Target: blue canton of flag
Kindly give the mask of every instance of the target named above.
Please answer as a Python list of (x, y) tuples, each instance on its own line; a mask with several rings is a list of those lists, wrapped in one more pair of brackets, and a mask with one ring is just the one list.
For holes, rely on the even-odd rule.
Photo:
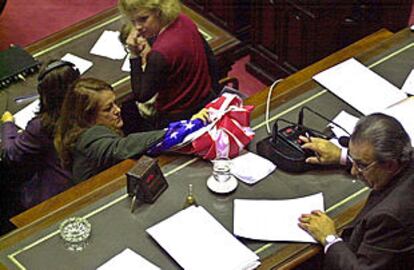
[(147, 153), (151, 155), (157, 155), (164, 151), (168, 150), (172, 147), (183, 142), (184, 138), (188, 135), (194, 132), (207, 125), (207, 122), (205, 125), (201, 119), (195, 119), (193, 120), (185, 120), (174, 122), (169, 124), (166, 134), (164, 136), (163, 140), (148, 150)]

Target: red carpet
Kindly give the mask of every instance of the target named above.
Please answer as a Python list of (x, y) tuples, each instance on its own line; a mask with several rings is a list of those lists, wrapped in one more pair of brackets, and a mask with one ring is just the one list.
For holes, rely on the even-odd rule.
[(11, 44), (17, 44), (21, 46), (26, 46), (51, 34), (58, 31), (116, 5), (117, 0), (38, 0), (34, 1), (20, 0), (9, 0), (0, 18), (0, 51), (6, 48)]
[(264, 84), (249, 73), (246, 71), (245, 67), (246, 63), (248, 63), (250, 59), (250, 56), (246, 56), (236, 61), (236, 63), (232, 66), (232, 70), (228, 73), (228, 76), (233, 77), (235, 77), (239, 79), (239, 89), (240, 91), (248, 96), (250, 96), (255, 93), (265, 88)]

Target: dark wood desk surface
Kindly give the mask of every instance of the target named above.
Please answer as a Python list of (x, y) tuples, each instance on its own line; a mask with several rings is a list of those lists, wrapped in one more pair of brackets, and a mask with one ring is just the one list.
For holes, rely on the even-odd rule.
[[(123, 174), (133, 165), (133, 161), (127, 160), (91, 179), (47, 201), (16, 218), (14, 222), (25, 226), (1, 239), (0, 250), (14, 245), (23, 239), (48, 226), (55, 223), (65, 217), (105, 196), (114, 192), (125, 186), (125, 180)], [(291, 76), (281, 83), (273, 97), (272, 106), (278, 106), (316, 86), (311, 80), (312, 75), (351, 56), (357, 56), (362, 62), (372, 61), (382, 53), (389, 51), (413, 37), (407, 30), (397, 34), (388, 39), (393, 34), (384, 30), (378, 32), (335, 54)], [(261, 269), (290, 269), (319, 250), (311, 245), (300, 245), (296, 244), (287, 246), (276, 253), (263, 258)], [(339, 225), (349, 222), (362, 205), (363, 201), (356, 201), (353, 205), (335, 216)], [(264, 110), (265, 91), (251, 98), (246, 102), (257, 105), (252, 118), (260, 117)], [(159, 162), (163, 165), (168, 163), (175, 157), (161, 157)]]

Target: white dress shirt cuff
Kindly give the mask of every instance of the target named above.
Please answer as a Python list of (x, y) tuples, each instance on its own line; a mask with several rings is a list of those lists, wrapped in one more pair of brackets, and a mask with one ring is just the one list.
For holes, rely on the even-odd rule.
[(338, 237), (338, 238), (335, 239), (335, 240), (324, 246), (324, 253), (326, 254), (329, 248), (329, 247), (338, 242), (342, 242), (343, 240), (343, 239)]
[(341, 148), (340, 164), (341, 165), (345, 166), (347, 164), (348, 148)]

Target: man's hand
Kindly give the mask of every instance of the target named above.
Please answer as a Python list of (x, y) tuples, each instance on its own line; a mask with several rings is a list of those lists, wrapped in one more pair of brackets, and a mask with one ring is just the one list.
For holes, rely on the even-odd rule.
[(10, 122), (14, 122), (14, 118), (12, 114), (8, 111), (4, 112), (1, 118), (1, 122), (3, 123)]
[(326, 164), (324, 165), (333, 164), (339, 164), (341, 155), (341, 149), (337, 146), (331, 142), (325, 139), (314, 137), (308, 138), (304, 136), (300, 136), (300, 139), (305, 142), (302, 146), (302, 148), (311, 150), (319, 154), (317, 155), (319, 156), (309, 157), (306, 160), (307, 163), (316, 164)]
[(337, 235), (337, 231), (336, 231), (334, 222), (331, 218), (321, 211), (317, 210), (312, 212), (309, 214), (302, 214), (300, 218), (299, 217), (299, 222), (298, 226), (309, 233), (314, 239), (323, 245), (325, 245), (325, 240), (326, 236), (331, 235)]
[(204, 108), (202, 109), (197, 113), (192, 116), (191, 120), (199, 119), (203, 121), (204, 124), (208, 123), (210, 121), (209, 114), (207, 109)]

